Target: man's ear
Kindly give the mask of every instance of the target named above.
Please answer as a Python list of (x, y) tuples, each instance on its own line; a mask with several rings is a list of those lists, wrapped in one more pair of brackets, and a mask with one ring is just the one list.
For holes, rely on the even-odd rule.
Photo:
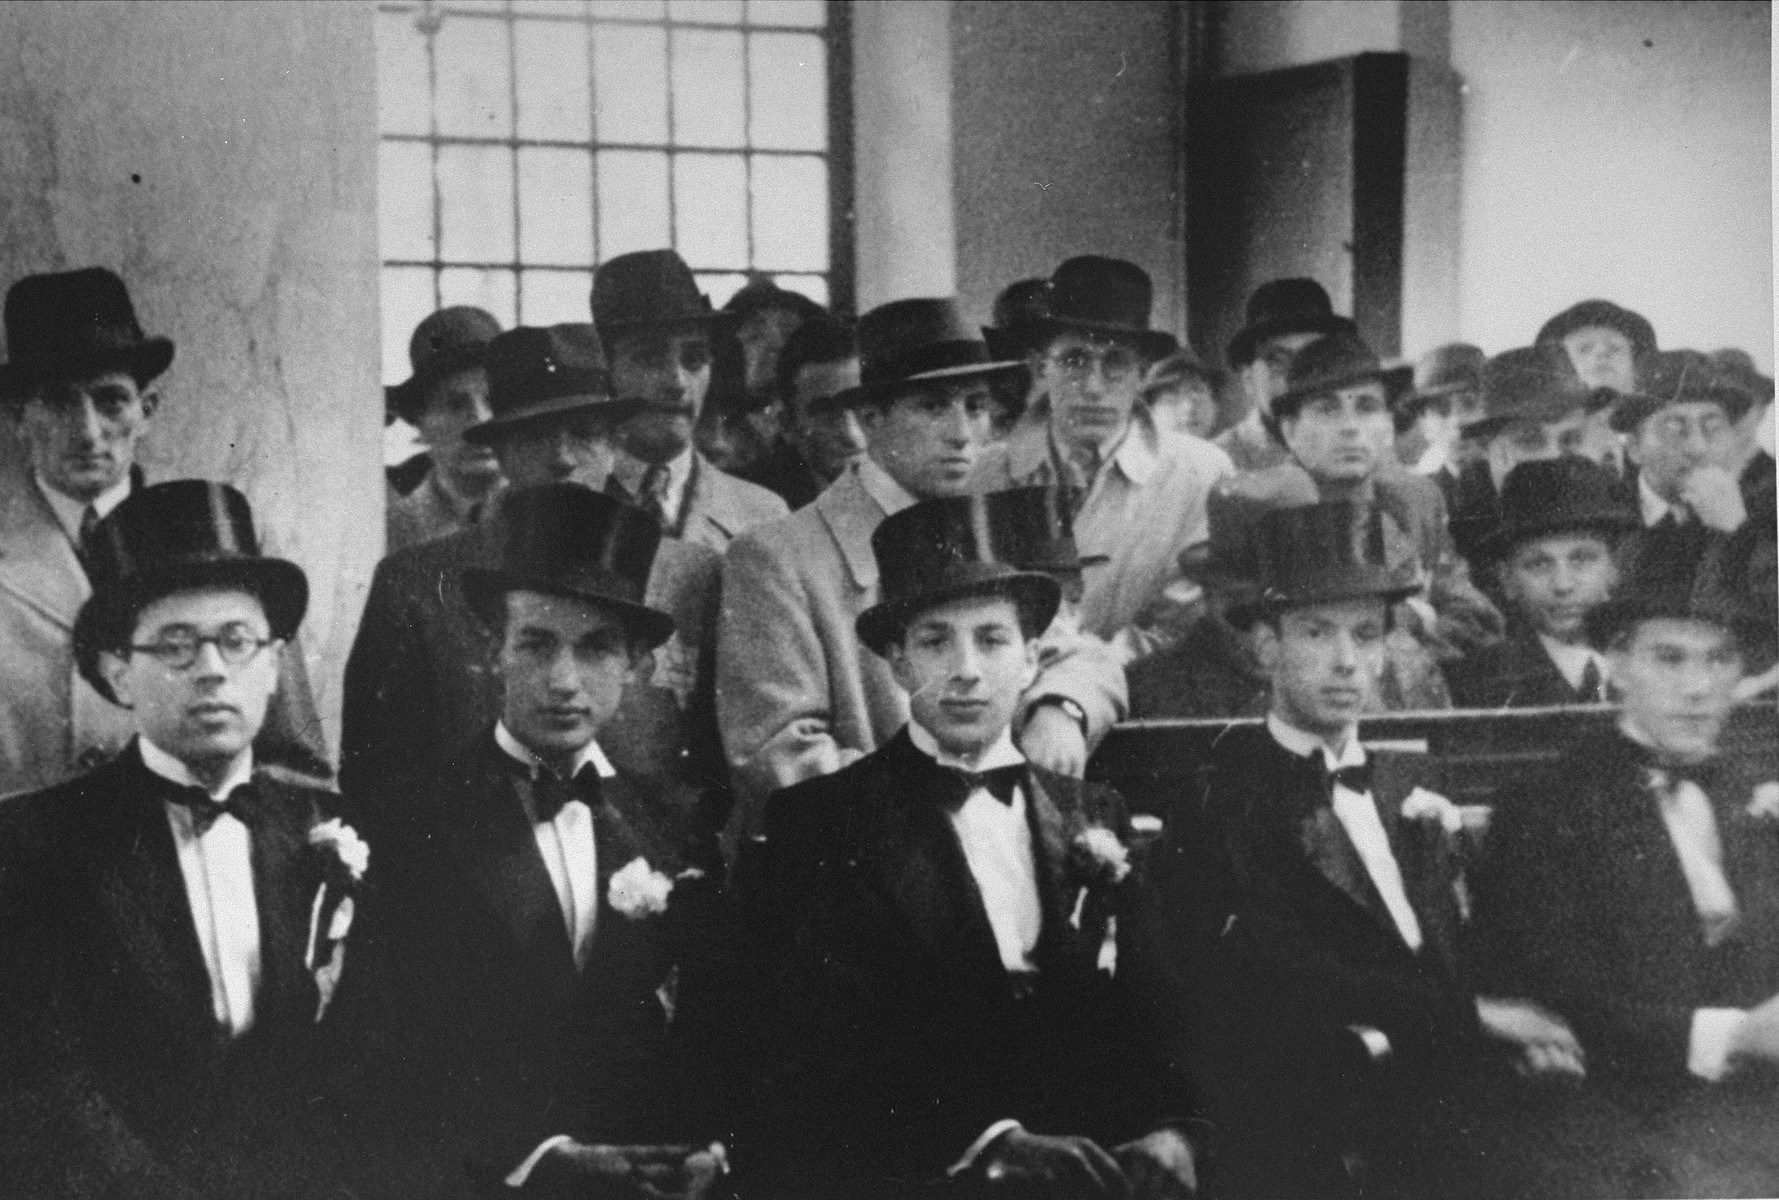
[(883, 656), (888, 663), (895, 683), (911, 696), (918, 690), (918, 681), (914, 678), (902, 640), (898, 639), (884, 647)]
[(144, 419), (153, 417), (159, 406), (160, 400), (158, 391), (151, 390), (141, 393), (140, 399)]
[(102, 651), (99, 656), (98, 662), (99, 672), (109, 686), (118, 704), (125, 709), (132, 709), (136, 706), (124, 682), (128, 670), (128, 660), (122, 656), (109, 651)]
[(1269, 675), (1273, 673), (1279, 661), (1281, 647), (1278, 633), (1271, 621), (1261, 621), (1253, 627), (1251, 634), (1256, 655), (1264, 672)]

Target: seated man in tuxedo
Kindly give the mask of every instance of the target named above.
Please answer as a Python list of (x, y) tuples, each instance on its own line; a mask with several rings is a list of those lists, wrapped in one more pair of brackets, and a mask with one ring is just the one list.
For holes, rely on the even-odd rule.
[(1164, 848), (1155, 866), (1159, 936), (1186, 965), (1175, 978), (1222, 980), (1224, 990), (1201, 1013), (1183, 1007), (1178, 1027), (1215, 1053), (1206, 1061), (1216, 1085), (1212, 1114), (1230, 1138), (1221, 1192), (1265, 1196), (1339, 1196), (1348, 1186), (1336, 1113), (1352, 1102), (1353, 1074), (1319, 1067), (1343, 1026), (1361, 1026), (1373, 1054), (1388, 1052), (1399, 1080), (1384, 1116), (1373, 1112), (1369, 1188), (1409, 1195), (1451, 1194), (1463, 1181), (1430, 1174), (1464, 1067), (1491, 1036), (1520, 1048), (1526, 1070), (1581, 1069), (1575, 1041), (1559, 1022), (1522, 1003), (1480, 998), (1465, 986), (1458, 945), (1464, 908), (1453, 835), (1461, 813), (1422, 784), (1431, 781), (1422, 756), (1368, 750), (1358, 740), (1358, 721), (1383, 669), (1391, 607), (1415, 586), (1414, 574), (1389, 560), (1378, 516), (1346, 502), (1268, 512), (1258, 528), (1261, 574), (1250, 597), (1231, 609), (1232, 618), (1249, 625), (1271, 682), (1271, 709), (1263, 724), (1233, 727), (1214, 745), (1203, 794), (1182, 796), (1168, 816)]
[(73, 631), (78, 664), (87, 683), (130, 713), (137, 735), (111, 763), (71, 781), (9, 801), (0, 820), (0, 1112), (0, 1191), (9, 1197), (317, 1197), (343, 1194), (352, 1158), (336, 1124), (364, 1009), (352, 998), (367, 962), (352, 931), (354, 889), (368, 864), (368, 851), (348, 826), (321, 817), (337, 798), (257, 767), (253, 746), (279, 679), (279, 661), (306, 611), (308, 583), (296, 564), (259, 556), (248, 501), (226, 485), (190, 480), (139, 488), (96, 527), (88, 558), (94, 586)]
[(1035, 766), (1017, 750), (1010, 733), (1014, 710), (1037, 670), (1038, 639), (1057, 609), (1059, 589), (1050, 576), (1018, 569), (1019, 549), (1000, 545), (986, 496), (928, 500), (887, 518), (871, 536), (883, 583), (879, 601), (857, 618), (860, 642), (884, 658), (909, 699), (912, 720), (882, 747), (835, 773), (774, 794), (767, 811), (767, 844), (788, 847), (787, 860), (808, 865), (793, 958), (775, 998), (784, 1037), (754, 1162), (769, 1194), (903, 1196), (952, 1180), (991, 1194), (1181, 1196), (1196, 1190), (1195, 1150), (1180, 1126), (1162, 1118), (1184, 1112), (1132, 981), (1148, 978), (1127, 935), (1141, 883), (1128, 858), (1129, 816), (1116, 793)]
[(1605, 661), (1586, 641), (1586, 615), (1608, 599), (1619, 581), (1618, 552), (1625, 534), (1638, 527), (1638, 517), (1609, 471), (1581, 458), (1565, 457), (1522, 464), (1512, 470), (1503, 489), (1499, 521), (1477, 548), (1483, 562), (1492, 565), (1507, 608), (1509, 637), (1444, 667), (1455, 706), (1467, 709), (1602, 703), (1608, 699)]
[[(695, 954), (710, 920), (722, 870), (713, 831), (699, 825), (694, 802), (615, 769), (597, 741), (632, 676), (674, 629), (671, 615), (642, 603), (661, 532), (644, 511), (570, 483), (511, 492), (504, 507), (505, 540), (498, 566), (465, 569), (463, 591), (497, 641), (493, 667), (505, 688), (498, 719), (409, 798), (412, 844), (391, 844), (385, 886), (398, 974), (443, 1111), (444, 1152), (459, 1155), (484, 1193), (636, 1195), (702, 1195), (718, 1174), (722, 1158), (696, 1120), (683, 1046), (687, 1016), (678, 1002), (697, 986)], [(696, 1131), (706, 1135), (694, 1146), (677, 1135)]]

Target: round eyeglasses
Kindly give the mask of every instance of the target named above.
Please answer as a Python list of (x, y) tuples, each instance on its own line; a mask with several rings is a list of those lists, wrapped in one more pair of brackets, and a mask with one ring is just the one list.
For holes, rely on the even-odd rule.
[(203, 635), (188, 629), (171, 629), (164, 632), (153, 643), (129, 645), (128, 650), (149, 655), (169, 670), (184, 670), (194, 665), (203, 646), (209, 644), (215, 647), (221, 660), (229, 666), (240, 666), (251, 660), (276, 639), (259, 637), (249, 625), (233, 623), (215, 634)]

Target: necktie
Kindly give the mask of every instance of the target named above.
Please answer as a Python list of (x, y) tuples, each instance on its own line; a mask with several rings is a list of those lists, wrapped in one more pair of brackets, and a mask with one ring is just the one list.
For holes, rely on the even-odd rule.
[(658, 463), (651, 463), (646, 467), (640, 482), (638, 501), (641, 506), (652, 515), (664, 530), (668, 527), (669, 521), (665, 506), (669, 481), (667, 467)]
[(99, 522), (99, 518), (95, 508), (89, 504), (83, 510), (79, 526), (76, 548), (77, 557), (90, 576), (90, 557), (94, 532)]
[(576, 800), (583, 802), (591, 810), (597, 806), (601, 797), (600, 775), (591, 763), (582, 767), (571, 780), (565, 781), (551, 771), (540, 770), (532, 786), (532, 797), (535, 819), (539, 824), (553, 821), (566, 803)]
[(225, 800), (217, 801), (201, 787), (169, 784), (167, 799), (190, 810), (195, 831), (200, 837), (210, 829), (218, 818), (226, 814), (233, 816), (244, 823), (257, 793), (252, 783), (243, 783), (233, 788)]
[(1580, 698), (1585, 702), (1594, 703), (1603, 702), (1606, 698), (1604, 692), (1604, 680), (1596, 661), (1590, 658), (1585, 668), (1577, 689)]
[(978, 789), (985, 789), (1003, 804), (1012, 805), (1015, 789), (1023, 780), (1025, 768), (1023, 764), (1016, 764), (979, 772), (970, 772), (942, 765), (938, 768), (951, 779), (956, 790), (956, 803), (961, 804)]

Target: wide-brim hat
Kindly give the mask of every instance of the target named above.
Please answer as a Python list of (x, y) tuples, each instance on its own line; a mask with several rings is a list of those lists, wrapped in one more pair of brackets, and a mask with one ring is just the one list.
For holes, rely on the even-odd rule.
[(538, 328), (522, 326), (498, 335), (488, 346), (486, 357), (489, 380), (489, 418), (464, 430), (463, 439), (477, 445), (488, 445), (518, 430), (594, 409), (616, 418), (633, 409), (636, 405), (613, 401), (600, 337), (592, 325), (581, 323)]
[(590, 300), (593, 323), (608, 344), (616, 335), (640, 328), (691, 325), (707, 326), (719, 318), (700, 289), (687, 263), (672, 249), (657, 249), (619, 255), (596, 269)]
[(1381, 512), (1375, 507), (1340, 501), (1275, 509), (1262, 514), (1254, 530), (1252, 552), (1253, 576), (1226, 611), (1229, 622), (1240, 629), (1292, 609), (1375, 598), (1391, 605), (1417, 592), (1422, 583), (1412, 563), (1393, 566), (1389, 561)]
[(1414, 415), (1432, 403), (1463, 393), (1481, 394), (1481, 376), (1486, 357), (1478, 346), (1462, 343), (1449, 343), (1435, 348), (1415, 363), (1411, 390), (1401, 400), (1398, 407), (1399, 418), (1406, 417), (1412, 422)]
[(1105, 337), (1132, 345), (1147, 358), (1156, 360), (1178, 350), (1179, 342), (1171, 333), (1150, 328), (1153, 292), (1150, 276), (1140, 267), (1128, 261), (1097, 256), (1078, 256), (1062, 263), (1048, 282), (1046, 311), (1033, 315), (1024, 327), (1035, 347), (1061, 332), (1075, 331)]
[(1500, 514), (1497, 523), (1478, 542), (1479, 557), (1498, 560), (1529, 539), (1559, 533), (1577, 531), (1595, 532), (1612, 537), (1640, 528), (1640, 516), (1625, 493), (1622, 484), (1610, 471), (1588, 460), (1568, 455), (1559, 458), (1521, 463), (1509, 472), (1500, 493)]
[(136, 618), (146, 605), (176, 592), (210, 588), (242, 589), (260, 599), (273, 637), (287, 641), (294, 636), (306, 612), (309, 595), (307, 576), (294, 562), (261, 556), (248, 500), (229, 485), (202, 480), (180, 480), (146, 487), (132, 494), (94, 528), (85, 561), (93, 592), (77, 614), (72, 639), (77, 670), (101, 695), (116, 703), (116, 698), (99, 668), (101, 653), (124, 649), (133, 635)]
[(1639, 392), (1618, 397), (1610, 418), (1611, 428), (1620, 433), (1634, 433), (1650, 416), (1671, 405), (1685, 403), (1713, 403), (1721, 407), (1730, 422), (1739, 421), (1754, 404), (1754, 395), (1705, 355), (1693, 349), (1655, 353), (1644, 364)]
[(996, 297), (992, 311), (992, 325), (982, 327), (981, 332), (993, 360), (1020, 359), (1037, 349), (1035, 323), (1048, 315), (1050, 281), (1042, 278), (1030, 278), (1017, 281), (1003, 289)]
[(474, 611), (491, 628), (499, 628), (504, 618), (504, 596), (520, 590), (593, 602), (618, 613), (632, 631), (652, 649), (672, 638), (676, 627), (673, 615), (645, 604), (647, 583), (661, 537), (659, 523), (641, 508), (575, 483), (555, 483), (517, 490), (503, 498), (499, 519), (503, 545), (497, 568), (467, 568), (462, 575), (464, 595)]
[(174, 342), (163, 336), (147, 336), (142, 329), (126, 285), (116, 274), (100, 266), (71, 271), (27, 276), (12, 285), (5, 299), (4, 317), (9, 359), (0, 366), (0, 395), (21, 396), (45, 381), (76, 379), (116, 371), (127, 373), (142, 387), (163, 373), (174, 359)]
[(1734, 559), (1738, 549), (1734, 539), (1695, 522), (1676, 526), (1659, 526), (1642, 529), (1632, 541), (1627, 567), (1613, 596), (1589, 612), (1583, 622), (1587, 638), (1596, 648), (1605, 649), (1626, 630), (1643, 620), (1666, 619), (1696, 621), (1722, 626), (1746, 645), (1771, 631), (1774, 615), (1762, 611), (1738, 582)]
[(1275, 421), (1294, 414), (1311, 398), (1371, 382), (1381, 383), (1392, 409), (1412, 385), (1413, 366), (1407, 363), (1385, 364), (1355, 330), (1343, 329), (1310, 343), (1294, 356), (1288, 373), (1286, 390), (1272, 401), (1270, 417)]
[(909, 385), (933, 382), (959, 382), (1023, 368), (1021, 359), (995, 360), (986, 344), (964, 321), (953, 298), (915, 298), (890, 302), (866, 313), (858, 322), (857, 333), (861, 366), (861, 385), (836, 397), (837, 404), (854, 405), (876, 402)]
[(401, 383), (384, 388), (386, 407), (410, 422), (417, 416), (428, 387), (461, 371), (484, 365), (488, 346), (501, 331), (497, 320), (484, 310), (471, 306), (453, 306), (431, 313), (415, 327), (409, 343), (410, 377)]
[(881, 656), (902, 634), (911, 619), (935, 605), (976, 596), (1004, 594), (1012, 598), (1034, 635), (1048, 628), (1062, 600), (1060, 585), (1051, 575), (1019, 566), (1020, 545), (1008, 541), (1012, 526), (993, 517), (988, 496), (976, 495), (925, 500), (885, 519), (872, 534), (872, 546), (880, 571), (880, 601), (860, 614), (854, 626), (862, 644)]
[(1594, 411), (1613, 402), (1617, 393), (1588, 387), (1577, 374), (1566, 352), (1556, 343), (1549, 342), (1505, 351), (1486, 361), (1480, 377), (1484, 414), (1464, 427), (1465, 435), (1488, 439), (1509, 425), (1524, 421), (1546, 423), (1561, 420), (1577, 410)]
[(1266, 282), (1254, 290), (1246, 305), (1244, 327), (1233, 336), (1226, 349), (1228, 365), (1238, 369), (1253, 360), (1261, 343), (1271, 338), (1299, 333), (1330, 335), (1342, 332), (1358, 333), (1356, 325), (1348, 318), (1334, 314), (1328, 292), (1316, 280), (1305, 278), (1289, 278)]
[(1593, 327), (1603, 327), (1617, 330), (1631, 343), (1634, 354), (1640, 357), (1656, 351), (1657, 345), (1655, 332), (1651, 323), (1640, 314), (1603, 299), (1583, 300), (1555, 315), (1541, 327), (1535, 339), (1536, 344), (1559, 343), (1578, 330)]
[(1757, 404), (1765, 404), (1773, 401), (1775, 394), (1775, 382), (1773, 378), (1760, 372), (1753, 359), (1746, 351), (1734, 348), (1725, 348), (1713, 352), (1709, 357), (1731, 384), (1747, 392)]

